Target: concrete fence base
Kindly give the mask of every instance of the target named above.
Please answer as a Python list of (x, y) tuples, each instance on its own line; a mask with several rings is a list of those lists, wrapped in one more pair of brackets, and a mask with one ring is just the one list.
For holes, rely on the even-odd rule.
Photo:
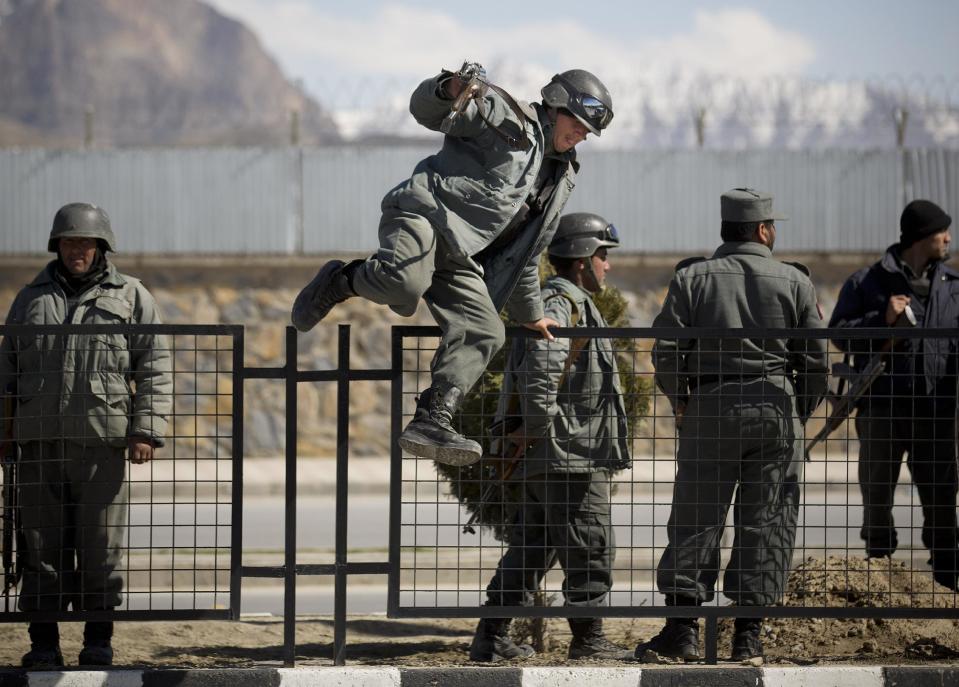
[(670, 667), (649, 668), (631, 667), (529, 667), (407, 668), (377, 667), (344, 667), (277, 669), (184, 669), (81, 671), (40, 671), (0, 670), (0, 687), (591, 687), (595, 685), (605, 687), (824, 687), (915, 687), (925, 685), (940, 687), (959, 687), (959, 666), (875, 667), (835, 666), (749, 668), (745, 667)]

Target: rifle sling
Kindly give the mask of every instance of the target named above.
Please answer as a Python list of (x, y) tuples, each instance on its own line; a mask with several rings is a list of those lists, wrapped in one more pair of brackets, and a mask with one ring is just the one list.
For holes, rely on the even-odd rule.
[(511, 109), (517, 118), (522, 135), (520, 139), (511, 135), (489, 120), (484, 114), (478, 102), (477, 103), (477, 109), (480, 117), (494, 133), (507, 143), (511, 147), (515, 149), (524, 151), (529, 149), (531, 145), (529, 139), (525, 135), (525, 123), (528, 117), (522, 110), (513, 97), (503, 89), (491, 83), (487, 83), (488, 88), (499, 94)]

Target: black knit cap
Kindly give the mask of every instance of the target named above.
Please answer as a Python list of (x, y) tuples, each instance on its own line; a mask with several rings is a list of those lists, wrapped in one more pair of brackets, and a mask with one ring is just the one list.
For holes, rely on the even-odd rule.
[(900, 225), (901, 232), (900, 241), (901, 247), (905, 248), (920, 240), (949, 228), (952, 221), (951, 217), (933, 202), (926, 200), (914, 200), (907, 205), (901, 214)]

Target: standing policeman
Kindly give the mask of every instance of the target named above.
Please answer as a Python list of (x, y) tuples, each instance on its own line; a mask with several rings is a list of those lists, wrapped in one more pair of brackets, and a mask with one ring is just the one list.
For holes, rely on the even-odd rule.
[(612, 119), (612, 101), (606, 87), (591, 73), (577, 69), (557, 74), (542, 90), (543, 104), (519, 103), (499, 88), (479, 89), (451, 125), (447, 119), (453, 101), (467, 86), (466, 75), (485, 72), (477, 65), (465, 65), (458, 74), (446, 72), (423, 82), (412, 95), (410, 109), (417, 121), (430, 130), (447, 132), (440, 152), (419, 162), (411, 178), (398, 185), (383, 198), (379, 235), (380, 249), (371, 258), (345, 264), (337, 259), (326, 264), (296, 298), (291, 321), (301, 331), (307, 331), (326, 316), (334, 305), (356, 295), (389, 306), (400, 315), (411, 316), (423, 297), (444, 334), (431, 364), (432, 384), (420, 396), (414, 417), (399, 438), (401, 446), (410, 453), (452, 465), (471, 464), (482, 456), (479, 444), (456, 431), (450, 421), (464, 398), (505, 340), (504, 328), (498, 314), (504, 305), (511, 319), (551, 339), (539, 292), (538, 257), (550, 242), (577, 174), (574, 147), (591, 133), (598, 136)]
[[(653, 353), (656, 383), (672, 404), (679, 433), (677, 462), (672, 508), (667, 526), (668, 544), (658, 566), (657, 583), (669, 606), (697, 606), (713, 598), (720, 562), (720, 542), (728, 508), (735, 492), (735, 536), (722, 592), (740, 606), (770, 605), (780, 600), (791, 558), (798, 512), (803, 426), (827, 389), (826, 341), (817, 339), (744, 339), (735, 331), (746, 328), (816, 328), (822, 326), (814, 288), (804, 267), (772, 260), (776, 219), (770, 194), (750, 189), (734, 189), (721, 196), (722, 244), (711, 258), (680, 262), (654, 327), (700, 327), (728, 329), (730, 336), (656, 341)], [(638, 659), (647, 651), (691, 660), (699, 656), (698, 621), (694, 618), (670, 618), (659, 635), (635, 648)], [(760, 619), (736, 619), (732, 651), (734, 661), (761, 656)]]
[[(19, 601), (21, 611), (105, 610), (120, 605), (123, 579), (118, 570), (124, 545), (129, 498), (125, 475), (125, 458), (137, 464), (152, 460), (155, 446), (161, 446), (171, 405), (170, 353), (164, 337), (128, 332), (45, 334), (39, 325), (106, 325), (159, 324), (155, 299), (137, 279), (118, 272), (105, 255), (117, 245), (106, 212), (87, 203), (70, 203), (56, 213), (47, 248), (58, 255), (14, 299), (6, 324), (39, 326), (27, 334), (5, 337), (0, 348), (0, 389), (14, 396), (13, 438), (22, 452), (18, 473), (23, 575)], [(30, 622), (31, 650), (21, 659), (24, 667), (63, 666), (56, 622)], [(86, 622), (79, 664), (111, 665), (113, 624), (109, 621)]]
[[(957, 361), (955, 340), (930, 338), (901, 341), (884, 371), (857, 405), (856, 429), (860, 440), (858, 474), (864, 506), (864, 520), (861, 532), (868, 557), (880, 557), (894, 554), (898, 543), (892, 512), (894, 493), (904, 453), (922, 505), (923, 515), (922, 541), (931, 553), (934, 579), (953, 590), (957, 589), (956, 448), (956, 403)], [(908, 305), (923, 328), (959, 327), (959, 273), (947, 266), (951, 219), (938, 205), (926, 200), (914, 200), (906, 206), (900, 218), (901, 241), (889, 247), (881, 261), (852, 275), (844, 284), (830, 322), (830, 327), (881, 327), (894, 325)], [(835, 340), (837, 347), (852, 354), (854, 367), (862, 369), (879, 347), (865, 339)]]
[[(548, 341), (540, 338), (514, 340), (497, 413), (499, 420), (514, 418), (522, 424), (505, 438), (514, 449), (513, 458), (521, 461), (523, 502), (509, 531), (509, 545), (487, 590), (489, 606), (526, 605), (550, 567), (558, 560), (565, 574), (563, 589), (567, 607), (588, 608), (602, 605), (611, 587), (615, 544), (610, 516), (610, 475), (630, 465), (627, 419), (614, 350), (608, 338), (579, 338)], [(596, 214), (576, 213), (563, 216), (547, 252), (557, 274), (546, 282), (541, 292), (546, 314), (562, 327), (607, 327), (591, 297), (603, 289), (609, 266), (607, 250), (620, 245), (615, 227)], [(469, 652), (473, 661), (493, 661), (532, 655), (531, 647), (515, 645), (508, 637), (509, 618), (481, 619)], [(570, 659), (588, 658), (625, 659), (631, 652), (610, 642), (603, 633), (602, 618), (570, 617), (572, 640), (568, 653)]]

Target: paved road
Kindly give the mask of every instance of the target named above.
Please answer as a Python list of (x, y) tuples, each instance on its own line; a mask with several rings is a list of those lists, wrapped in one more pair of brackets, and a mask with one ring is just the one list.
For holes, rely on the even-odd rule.
[[(403, 604), (432, 605), (476, 603), (502, 548), (485, 530), (471, 536), (461, 531), (467, 516), (458, 506), (438, 498), (435, 503), (403, 504)], [(614, 603), (654, 603), (652, 572), (664, 544), (669, 506), (653, 505), (651, 489), (621, 489), (612, 507), (618, 551), (616, 583), (620, 593)], [(857, 488), (810, 486), (804, 492), (805, 506), (797, 540), (796, 559), (847, 549), (857, 555), (861, 554), (858, 530), (862, 519)], [(131, 512), (132, 546), (169, 545), (177, 535), (179, 547), (190, 541), (191, 527), (169, 527), (175, 512), (176, 522), (213, 522), (218, 511), (222, 527), (195, 527), (199, 545), (210, 545), (215, 536), (223, 546), (229, 539), (229, 507), (195, 506), (182, 510), (156, 508)], [(278, 565), (282, 563), (284, 508), (281, 496), (249, 497), (244, 502), (243, 561), (244, 565)], [(364, 494), (349, 497), (349, 559), (386, 561), (388, 542), (388, 496)], [(331, 496), (305, 496), (299, 500), (297, 510), (298, 563), (332, 562), (335, 539), (335, 503)], [(899, 486), (895, 518), (899, 526), (901, 546), (898, 556), (910, 559), (915, 568), (924, 568), (925, 554), (918, 539), (921, 514), (909, 485)], [(386, 611), (386, 580), (385, 576), (350, 577), (349, 608), (355, 614)], [(282, 612), (282, 581), (245, 580), (243, 584), (243, 612)], [(306, 613), (330, 613), (333, 606), (332, 579), (301, 577), (297, 585), (298, 611)], [(228, 603), (222, 596), (162, 595), (131, 599), (133, 607), (159, 602), (203, 606)], [(434, 573), (436, 567), (459, 568), (463, 572)], [(547, 583), (554, 588), (560, 583), (557, 573)], [(657, 500), (663, 501), (662, 485), (657, 485)], [(920, 550), (911, 551), (913, 540)], [(726, 548), (731, 543), (727, 530)]]

